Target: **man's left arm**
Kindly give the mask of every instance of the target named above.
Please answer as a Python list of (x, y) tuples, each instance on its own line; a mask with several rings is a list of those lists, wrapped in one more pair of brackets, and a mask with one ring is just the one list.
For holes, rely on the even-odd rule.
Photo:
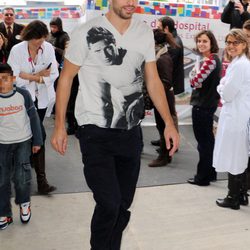
[[(179, 135), (174, 125), (169, 109), (168, 103), (166, 97), (164, 88), (157, 71), (156, 63), (154, 62), (147, 62), (145, 65), (145, 77), (146, 85), (147, 89), (152, 101), (153, 101), (154, 105), (160, 114), (165, 123), (165, 127), (164, 136), (166, 141), (166, 145), (168, 149), (172, 148), (171, 149), (169, 153), (171, 157), (172, 156), (179, 146), (179, 139), (180, 141)], [(171, 144), (172, 142), (173, 146)]]

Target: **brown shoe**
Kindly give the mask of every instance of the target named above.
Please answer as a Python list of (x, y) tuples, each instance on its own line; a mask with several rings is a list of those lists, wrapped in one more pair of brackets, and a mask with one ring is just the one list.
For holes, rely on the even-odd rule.
[(158, 156), (158, 158), (154, 160), (150, 163), (147, 165), (150, 167), (161, 167), (165, 166), (169, 163), (171, 163), (172, 159), (172, 157), (171, 157), (167, 155), (168, 156), (161, 157), (163, 156)]

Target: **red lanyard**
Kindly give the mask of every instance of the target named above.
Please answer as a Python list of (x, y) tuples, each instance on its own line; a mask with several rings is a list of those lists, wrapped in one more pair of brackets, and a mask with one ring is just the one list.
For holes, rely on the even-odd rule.
[[(32, 73), (35, 73), (35, 68), (36, 62), (32, 59), (29, 48), (28, 46), (28, 52), (29, 56), (28, 60), (31, 64), (32, 69)], [(41, 47), (39, 47), (37, 51), (36, 58), (40, 49), (41, 50), (43, 54), (43, 48)]]

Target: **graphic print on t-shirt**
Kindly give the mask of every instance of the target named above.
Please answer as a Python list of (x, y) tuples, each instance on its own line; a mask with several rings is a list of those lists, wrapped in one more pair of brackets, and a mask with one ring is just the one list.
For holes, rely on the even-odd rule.
[(108, 29), (101, 27), (93, 27), (87, 32), (87, 36), (86, 38), (89, 50), (89, 59), (93, 64), (97, 65), (100, 70), (96, 73), (96, 77), (100, 90), (102, 110), (105, 127), (118, 128), (126, 128), (128, 129), (138, 124), (143, 114), (142, 81), (143, 83), (143, 70), (144, 62), (143, 55), (135, 51), (130, 51), (121, 47), (118, 47), (114, 36)]

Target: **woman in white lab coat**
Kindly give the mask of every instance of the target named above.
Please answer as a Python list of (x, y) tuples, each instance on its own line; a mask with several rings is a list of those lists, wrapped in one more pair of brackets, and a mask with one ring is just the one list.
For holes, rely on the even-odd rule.
[[(21, 36), (22, 42), (14, 46), (11, 51), (8, 59), (8, 63), (11, 67), (16, 77), (16, 82), (17, 86), (27, 89), (30, 93), (35, 104), (42, 124), (45, 115), (49, 116), (52, 110), (55, 100), (54, 82), (58, 75), (57, 63), (53, 46), (45, 40), (49, 33), (46, 24), (38, 20), (36, 20), (28, 24), (22, 31)], [(45, 172), (45, 150), (44, 145), (39, 152), (33, 155), (33, 159), (32, 162), (37, 174), (38, 192), (41, 194), (47, 194), (55, 190), (56, 188), (48, 184)], [(44, 141), (45, 139), (45, 130), (44, 132)]]
[(247, 167), (249, 148), (249, 136), (248, 125), (250, 117), (250, 72), (249, 49), (247, 38), (241, 29), (232, 29), (226, 37), (226, 54), (231, 62), (228, 67), (225, 76), (221, 79), (220, 84), (217, 88), (222, 100), (223, 106), (221, 110), (216, 137), (213, 159), (213, 165), (217, 172), (228, 172), (228, 187), (229, 191), (227, 197), (223, 199), (217, 199), (216, 204), (221, 207), (228, 207), (234, 209), (239, 209), (241, 205), (248, 205), (248, 200), (246, 179), (246, 175), (245, 171)]

